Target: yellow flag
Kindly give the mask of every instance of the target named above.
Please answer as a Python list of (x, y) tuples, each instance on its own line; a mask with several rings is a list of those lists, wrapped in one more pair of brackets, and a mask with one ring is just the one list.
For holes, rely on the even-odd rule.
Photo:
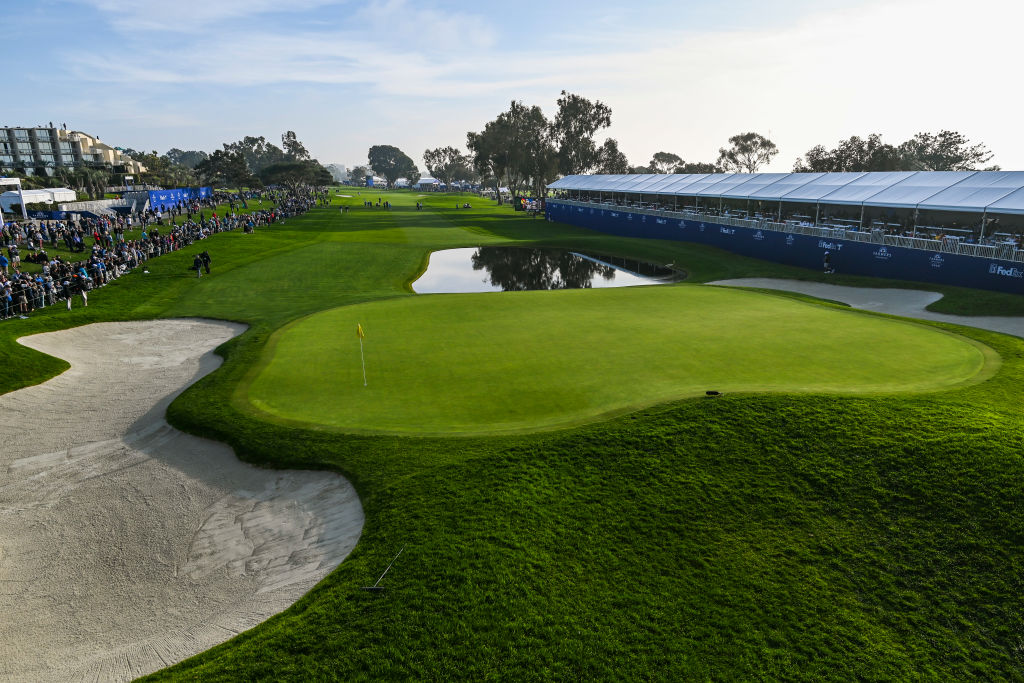
[(365, 338), (365, 334), (361, 325), (357, 323), (357, 336), (360, 340)]

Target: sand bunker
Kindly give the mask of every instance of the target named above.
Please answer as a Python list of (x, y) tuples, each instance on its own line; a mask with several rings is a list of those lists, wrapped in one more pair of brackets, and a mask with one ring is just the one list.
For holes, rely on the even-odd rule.
[(243, 330), (242, 326), (195, 319), (99, 324), (21, 339), (23, 344), (71, 362), (71, 369), (46, 383), (0, 396), (0, 680), (126, 680), (170, 665), (223, 641), (287, 608), (343, 560), (357, 542), (365, 517), (351, 483), (333, 473), (261, 470), (239, 462), (228, 446), (180, 433), (163, 420), (166, 407), (184, 388), (220, 365), (212, 349)]
[(926, 310), (927, 306), (943, 297), (940, 293), (906, 289), (849, 287), (817, 282), (781, 279), (759, 278), (743, 278), (711, 282), (707, 284), (781, 290), (794, 292), (845, 303), (855, 308), (912, 318), (950, 323), (1024, 337), (1024, 317), (977, 316), (960, 316), (935, 313)]

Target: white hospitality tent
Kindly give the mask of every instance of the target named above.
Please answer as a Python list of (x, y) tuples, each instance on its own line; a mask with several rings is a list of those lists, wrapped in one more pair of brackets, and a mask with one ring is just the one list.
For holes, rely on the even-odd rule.
[(426, 189), (431, 190), (440, 186), (440, 181), (431, 177), (422, 177), (413, 185), (417, 189)]
[(12, 206), (16, 204), (24, 205), (34, 203), (53, 203), (74, 202), (77, 198), (75, 191), (64, 188), (48, 188), (40, 189), (9, 191), (0, 194), (0, 207), (5, 211), (10, 211)]
[[(23, 191), (20, 179), (16, 178), (8, 178), (4, 177), (0, 179), (0, 186), (13, 186), (17, 187), (17, 193), (20, 197)], [(27, 220), (27, 209), (26, 211), (24, 200), (20, 199), (22, 218)], [(0, 228), (5, 224), (2, 208), (0, 208)]]
[(780, 216), (784, 205), (813, 205), (816, 218), (820, 208), (863, 218), (867, 209), (873, 215), (905, 214), (915, 225), (920, 213), (955, 215), (965, 221), (959, 225), (982, 224), (994, 215), (1024, 216), (1024, 171), (893, 171), (889, 172), (666, 174), (588, 175), (567, 176), (547, 186), (554, 194), (580, 197), (590, 201), (636, 204), (654, 204), (665, 208), (682, 207), (721, 207), (724, 200), (752, 200), (777, 204)]

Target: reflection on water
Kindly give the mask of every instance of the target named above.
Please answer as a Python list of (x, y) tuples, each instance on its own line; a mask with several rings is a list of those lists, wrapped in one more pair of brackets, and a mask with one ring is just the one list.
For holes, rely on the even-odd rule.
[(431, 254), (427, 270), (414, 284), (414, 290), (419, 293), (439, 293), (568, 289), (631, 286), (679, 281), (684, 276), (680, 272), (651, 264), (604, 256), (597, 256), (557, 249), (535, 249), (511, 247), (483, 247), (437, 251)]

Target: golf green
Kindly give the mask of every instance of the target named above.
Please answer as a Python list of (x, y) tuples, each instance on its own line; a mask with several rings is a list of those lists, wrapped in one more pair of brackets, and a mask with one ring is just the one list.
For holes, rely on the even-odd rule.
[[(419, 296), (334, 309), (302, 319), (279, 331), (248, 387), (248, 399), (257, 409), (283, 419), (355, 431), (428, 434), (524, 431), (565, 426), (705, 391), (871, 393), (930, 391), (989, 376), (998, 362), (996, 354), (964, 338), (920, 325), (756, 293), (705, 286), (671, 286), (618, 289)], [(363, 345), (367, 384), (363, 384), (357, 322), (366, 330)]]

